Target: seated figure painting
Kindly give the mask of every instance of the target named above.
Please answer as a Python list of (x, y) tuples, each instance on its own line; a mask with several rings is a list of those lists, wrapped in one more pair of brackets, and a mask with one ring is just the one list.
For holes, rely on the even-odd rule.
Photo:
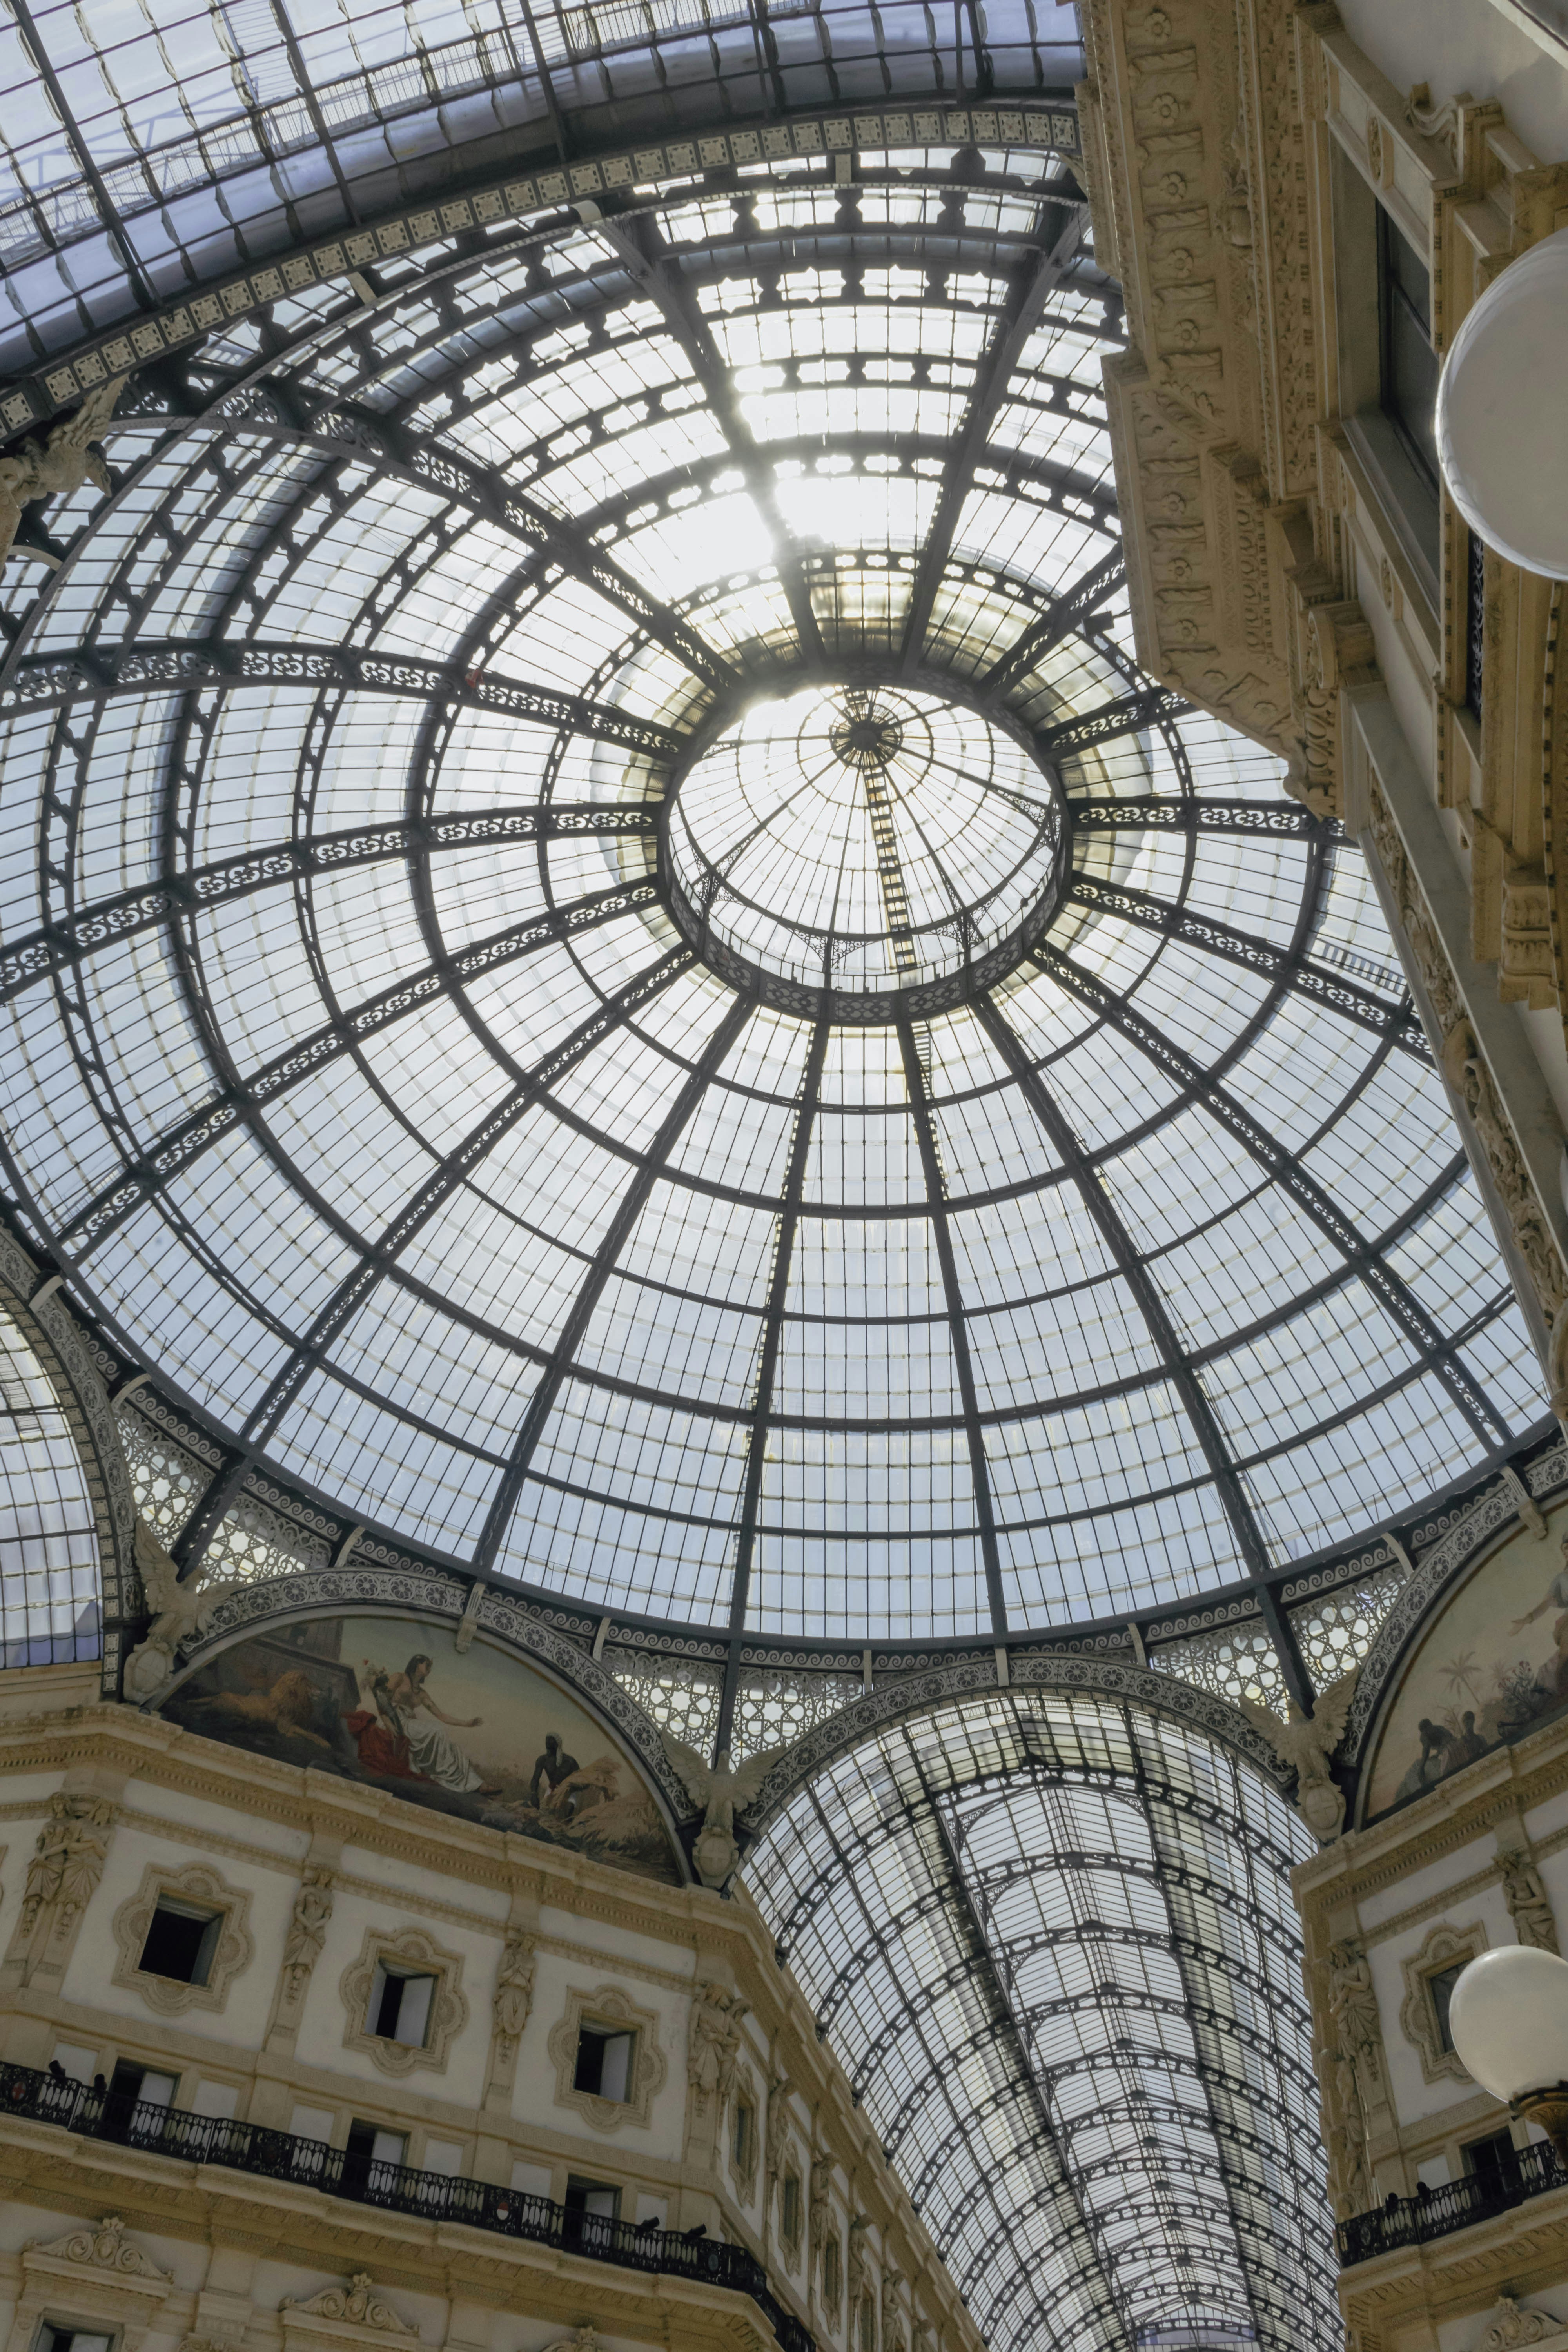
[(683, 1878), (674, 1846), (647, 1777), (624, 1744), (548, 1677), (481, 1639), (460, 1654), (449, 1631), (411, 1618), (384, 1614), (323, 1616), (244, 1636), (188, 1672), (163, 1697), (160, 1712), (193, 1731), (289, 1763), (316, 1767), (429, 1808), (580, 1851), (600, 1861), (668, 1883)]

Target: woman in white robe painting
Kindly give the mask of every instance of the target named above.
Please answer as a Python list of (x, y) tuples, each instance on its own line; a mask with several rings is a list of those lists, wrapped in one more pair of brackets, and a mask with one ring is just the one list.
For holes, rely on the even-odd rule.
[(433, 1660), (417, 1653), (401, 1672), (375, 1668), (368, 1659), (363, 1661), (359, 1680), (363, 1705), (370, 1699), (384, 1717), (390, 1715), (393, 1727), (405, 1746), (408, 1763), (416, 1775), (457, 1794), (494, 1795), (495, 1788), (487, 1786), (459, 1747), (437, 1725), (459, 1728), (478, 1727), (483, 1718), (456, 1718), (445, 1715), (426, 1688)]

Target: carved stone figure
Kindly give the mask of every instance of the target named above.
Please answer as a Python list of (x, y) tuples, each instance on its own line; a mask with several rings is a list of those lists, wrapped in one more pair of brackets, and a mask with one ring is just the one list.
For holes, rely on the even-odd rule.
[(1331, 1843), (1343, 1829), (1344, 1796), (1330, 1776), (1329, 1759), (1342, 1735), (1360, 1671), (1359, 1665), (1320, 1694), (1313, 1714), (1309, 1717), (1290, 1700), (1288, 1723), (1282, 1724), (1273, 1711), (1244, 1696), (1239, 1703), (1254, 1725), (1267, 1738), (1282, 1761), (1293, 1767), (1297, 1774), (1296, 1806), (1322, 1844)]
[(781, 2073), (769, 2077), (767, 2108), (764, 2134), (765, 2210), (769, 2209), (776, 2185), (784, 2171), (788, 2144), (789, 2104), (792, 2086), (788, 2075)]
[(848, 2239), (847, 2273), (849, 2310), (852, 2316), (857, 2312), (868, 2281), (868, 2240), (871, 2225), (868, 2216), (855, 2214), (850, 2217)]
[(295, 1900), (283, 1955), (284, 1992), (287, 2002), (295, 2003), (302, 1993), (323, 1945), (326, 1927), (332, 1914), (332, 1874), (322, 1866), (306, 1865)]
[(91, 1895), (100, 1878), (115, 1817), (114, 1808), (107, 1800), (56, 1790), (48, 1800), (49, 1819), (39, 1832), (27, 1872), (19, 1930), (21, 1941), (28, 1942), (43, 1915), (55, 1912), (54, 1935), (63, 1937)]
[(808, 2230), (810, 2252), (814, 2266), (819, 2263), (828, 2235), (831, 2217), (830, 2190), (835, 2166), (832, 2157), (824, 2155), (812, 2157), (808, 2194)]
[(1372, 2202), (1366, 2162), (1366, 2135), (1364, 2116), (1354, 2065), (1342, 2050), (1335, 2048), (1323, 2052), (1321, 2069), (1333, 2085), (1324, 2138), (1329, 2153), (1340, 2218), (1367, 2210)]
[(906, 2352), (907, 2342), (902, 2315), (899, 2307), (898, 2294), (904, 2282), (904, 2274), (890, 2264), (884, 2272), (881, 2287), (881, 2330), (882, 2352)]
[(138, 1518), (135, 1534), (135, 1560), (153, 1620), (145, 1640), (132, 1651), (124, 1665), (122, 1685), (126, 1698), (138, 1705), (153, 1697), (172, 1676), (181, 1644), (209, 1630), (216, 1606), (245, 1580), (237, 1578), (205, 1581), (199, 1569), (182, 1583), (178, 1570), (147, 1523)]
[(1557, 1930), (1549, 1898), (1529, 1853), (1522, 1849), (1510, 1849), (1498, 1853), (1505, 1898), (1521, 1944), (1557, 1953), (1559, 1949)]
[(734, 1818), (757, 1795), (786, 1746), (761, 1751), (732, 1770), (729, 1748), (722, 1749), (712, 1766), (689, 1746), (665, 1731), (660, 1734), (668, 1758), (695, 1803), (705, 1807), (703, 1824), (696, 1841), (694, 1858), (701, 1884), (717, 1890), (723, 1886), (738, 1864), (740, 1849), (734, 1835)]
[(121, 374), (89, 392), (75, 415), (54, 428), (46, 444), (30, 437), (16, 449), (0, 457), (0, 563), (13, 545), (26, 504), (77, 490), (88, 479), (105, 491), (111, 486), (106, 463), (91, 446), (106, 427), (127, 378)]
[(607, 2352), (603, 2341), (592, 2322), (584, 2322), (572, 2333), (545, 2348), (545, 2352)]
[(417, 2332), (380, 2297), (368, 2273), (359, 2273), (353, 2275), (348, 2286), (330, 2286), (306, 2301), (285, 2298), (279, 2307), (280, 2311), (361, 2326), (395, 2335), (416, 2336)]
[(731, 2096), (742, 2040), (742, 2023), (751, 2005), (725, 1987), (709, 1979), (698, 1982), (692, 1998), (688, 2055), (689, 2080), (700, 2112), (704, 2112), (716, 2095), (721, 2111)]
[(1364, 2087), (1378, 2081), (1381, 2030), (1378, 2003), (1366, 1955), (1358, 1942), (1349, 1937), (1331, 1946), (1329, 1963), (1330, 1983), (1328, 2007), (1339, 2031), (1340, 2045), (1353, 2067), (1364, 2103)]
[(524, 1930), (511, 1929), (507, 1934), (493, 2000), (493, 2019), (499, 2054), (507, 2062), (514, 2053), (531, 2013), (537, 1965), (537, 1937)]
[(1483, 1147), (1514, 1241), (1552, 1335), (1551, 1374), (1552, 1410), (1560, 1415), (1568, 1411), (1568, 1393), (1561, 1384), (1568, 1365), (1560, 1361), (1558, 1327), (1563, 1321), (1563, 1346), (1568, 1353), (1568, 1322), (1563, 1316), (1568, 1289), (1561, 1256), (1516, 1139), (1469, 1023), (1459, 1018), (1445, 1040), (1441, 1055), (1444, 1070), (1459, 1097)]

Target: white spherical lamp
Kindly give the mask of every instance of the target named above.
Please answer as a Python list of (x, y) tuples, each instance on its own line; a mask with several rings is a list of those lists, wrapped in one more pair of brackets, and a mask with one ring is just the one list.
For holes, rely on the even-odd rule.
[(1485, 1952), (1465, 1967), (1454, 1986), (1449, 2009), (1450, 2032), (1459, 2058), (1482, 2088), (1546, 2130), (1561, 2161), (1568, 2167), (1568, 1960), (1536, 1948), (1514, 1946)]
[(1484, 542), (1516, 565), (1555, 579), (1568, 578), (1568, 232), (1566, 227), (1539, 242), (1505, 268), (1472, 306), (1453, 340), (1442, 370), (1436, 406), (1436, 438), (1444, 480), (1467, 522)]

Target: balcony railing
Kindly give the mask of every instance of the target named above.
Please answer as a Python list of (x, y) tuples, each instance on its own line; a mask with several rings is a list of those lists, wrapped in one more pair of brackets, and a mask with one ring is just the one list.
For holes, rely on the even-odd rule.
[(1559, 2166), (1550, 2144), (1542, 2141), (1517, 2152), (1516, 2163), (1455, 2180), (1409, 2198), (1390, 2197), (1383, 2207), (1344, 2221), (1336, 2227), (1341, 2264), (1347, 2267), (1392, 2251), (1427, 2242), (1489, 2219), (1545, 2191), (1568, 2188), (1568, 2174)]
[(766, 2317), (784, 2352), (818, 2352), (813, 2335), (776, 2302), (759, 2261), (745, 2247), (571, 2210), (542, 2197), (462, 2177), (429, 2172), (360, 2155), (273, 2128), (146, 2103), (21, 2066), (0, 2063), (0, 2115), (26, 2117), (149, 2152), (310, 2187), (355, 2202), (440, 2221), (454, 2221), (633, 2270), (730, 2289), (748, 2295)]

